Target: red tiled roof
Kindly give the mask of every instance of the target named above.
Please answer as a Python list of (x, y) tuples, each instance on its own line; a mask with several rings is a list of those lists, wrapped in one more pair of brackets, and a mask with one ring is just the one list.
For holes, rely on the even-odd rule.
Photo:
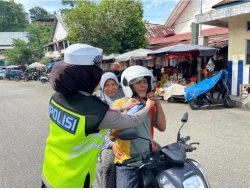
[(174, 41), (179, 41), (187, 39), (191, 36), (191, 33), (182, 33), (184, 34), (179, 34), (175, 35), (165, 38), (154, 38), (148, 39), (151, 46), (152, 45), (158, 44)]
[(217, 48), (222, 48), (228, 45), (228, 33), (224, 33), (226, 34), (220, 34), (212, 36), (209, 37), (208, 47), (209, 46)]
[(158, 38), (170, 36), (175, 34), (175, 33), (174, 29), (168, 28), (163, 25), (158, 24), (146, 23), (145, 25), (147, 30), (146, 37), (149, 39), (154, 38)]
[[(217, 48), (222, 48), (228, 45), (228, 30), (227, 28), (223, 28), (218, 27), (214, 28), (211, 28), (203, 30), (202, 33), (203, 36), (208, 36), (209, 40), (208, 41), (208, 46), (214, 47)], [(153, 50), (168, 46), (174, 45), (182, 43), (183, 44), (190, 44), (191, 40), (191, 31), (190, 33), (186, 33), (172, 36), (167, 38), (159, 39), (158, 39), (160, 43), (152, 44), (150, 44), (154, 46), (150, 49), (154, 49)]]
[[(180, 43), (182, 41), (186, 40), (190, 40), (191, 38), (191, 32), (186, 33), (180, 34), (179, 34), (164, 38), (149, 38), (148, 40), (150, 44), (151, 45), (155, 45), (165, 43), (176, 42)], [(205, 36), (211, 36), (219, 34), (223, 34), (228, 33), (228, 28), (216, 27), (212, 28), (202, 30), (202, 35)]]

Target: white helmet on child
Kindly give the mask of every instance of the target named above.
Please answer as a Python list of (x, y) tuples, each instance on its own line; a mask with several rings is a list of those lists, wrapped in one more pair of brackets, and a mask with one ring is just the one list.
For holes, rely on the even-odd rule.
[(142, 80), (145, 76), (148, 81), (148, 91), (151, 91), (152, 89), (152, 83), (154, 79), (153, 75), (151, 71), (145, 67), (141, 66), (133, 66), (129, 67), (125, 70), (124, 71), (121, 76), (121, 83), (123, 91), (126, 97), (130, 98), (131, 97), (135, 94), (134, 93), (130, 86), (131, 85), (141, 80)]

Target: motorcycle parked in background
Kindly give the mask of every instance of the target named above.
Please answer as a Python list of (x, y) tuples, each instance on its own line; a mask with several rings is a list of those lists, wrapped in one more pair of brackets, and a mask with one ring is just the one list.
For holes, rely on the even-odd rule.
[(205, 105), (218, 104), (224, 104), (226, 107), (231, 108), (233, 107), (233, 103), (229, 96), (228, 92), (228, 88), (226, 84), (222, 81), (219, 81), (212, 89), (204, 94), (201, 95), (189, 102), (189, 105), (192, 110), (197, 110), (201, 108), (201, 107)]
[(210, 186), (208, 181), (200, 164), (196, 161), (187, 157), (186, 152), (191, 152), (197, 148), (192, 145), (199, 145), (199, 142), (187, 143), (190, 138), (189, 136), (185, 137), (180, 137), (180, 131), (188, 119), (188, 113), (185, 113), (181, 120), (183, 123), (179, 129), (177, 135), (177, 140), (176, 142), (162, 147), (156, 150), (152, 150), (152, 145), (151, 140), (138, 136), (135, 129), (132, 128), (121, 131), (118, 135), (119, 138), (123, 140), (131, 140), (136, 138), (140, 138), (149, 141), (150, 147), (150, 152), (143, 154), (138, 157), (125, 160), (122, 164), (125, 166), (137, 167), (140, 172), (140, 176), (139, 187), (142, 188), (201, 188), (207, 188)]
[(50, 81), (50, 74), (46, 74), (48, 75), (42, 75), (40, 78), (41, 83), (43, 84)]
[(229, 96), (229, 92), (227, 84), (226, 85), (227, 79), (227, 71), (223, 70), (221, 70), (218, 74), (210, 78), (208, 78), (192, 86), (186, 87), (185, 86), (184, 92), (184, 96), (189, 105), (192, 110), (199, 110), (202, 106), (216, 104), (222, 104), (229, 108), (233, 108), (233, 103)]
[(32, 75), (28, 73), (24, 73), (19, 76), (15, 76), (14, 79), (17, 83), (19, 81), (22, 80), (26, 82), (30, 80), (34, 80)]

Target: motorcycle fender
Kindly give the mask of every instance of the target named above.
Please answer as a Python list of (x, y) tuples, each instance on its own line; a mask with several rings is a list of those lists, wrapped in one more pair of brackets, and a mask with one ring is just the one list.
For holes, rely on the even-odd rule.
[(158, 184), (155, 176), (151, 170), (147, 169), (143, 169), (141, 170), (140, 171), (140, 183), (139, 187), (148, 188), (154, 188), (158, 187)]
[(186, 162), (182, 165), (181, 165), (174, 167), (171, 168), (163, 171), (160, 173), (164, 172), (164, 173), (166, 176), (173, 184), (176, 188), (183, 188), (183, 181), (188, 178), (194, 175), (199, 175), (200, 177), (200, 173), (198, 173), (196, 169), (189, 163)]

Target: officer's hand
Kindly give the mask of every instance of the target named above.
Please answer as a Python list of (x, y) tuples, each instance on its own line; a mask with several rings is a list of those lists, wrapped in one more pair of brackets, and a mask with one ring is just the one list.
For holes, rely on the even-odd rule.
[(126, 103), (124, 107), (125, 110), (127, 110), (131, 108), (140, 103), (137, 99), (133, 98), (130, 98)]

